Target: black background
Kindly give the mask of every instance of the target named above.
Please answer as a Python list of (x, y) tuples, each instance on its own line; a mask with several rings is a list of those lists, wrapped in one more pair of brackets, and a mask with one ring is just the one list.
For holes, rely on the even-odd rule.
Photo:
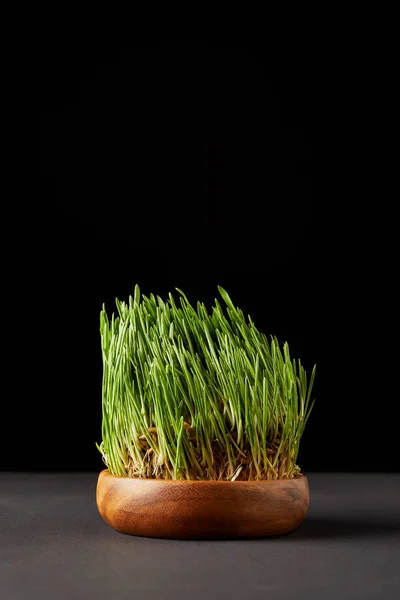
[(396, 402), (389, 394), (382, 397), (381, 381), (387, 377), (376, 359), (382, 310), (369, 299), (380, 280), (370, 254), (374, 243), (352, 215), (358, 212), (345, 185), (339, 194), (333, 190), (347, 163), (341, 160), (351, 136), (350, 115), (346, 114), (338, 134), (338, 96), (351, 95), (344, 72), (339, 78), (331, 56), (320, 54), (315, 47), (282, 42), (271, 49), (261, 43), (244, 45), (200, 39), (154, 40), (135, 46), (80, 40), (42, 43), (37, 63), (36, 90), (40, 120), (40, 199), (31, 205), (22, 233), (24, 282), (30, 293), (32, 314), (42, 324), (29, 351), (36, 359), (22, 425), (26, 443), (3, 458), (2, 468), (30, 470), (99, 470), (103, 465), (94, 443), (100, 441), (102, 370), (98, 321), (103, 301), (111, 312), (115, 296), (126, 299), (137, 282), (144, 293), (165, 295), (179, 286), (192, 301), (203, 300), (209, 307), (217, 293), (217, 284), (225, 287), (236, 304), (252, 316), (258, 328), (289, 342), (291, 353), (309, 369), (316, 363), (315, 406), (302, 442), (299, 463), (304, 470), (398, 470), (395, 431), (389, 408)]

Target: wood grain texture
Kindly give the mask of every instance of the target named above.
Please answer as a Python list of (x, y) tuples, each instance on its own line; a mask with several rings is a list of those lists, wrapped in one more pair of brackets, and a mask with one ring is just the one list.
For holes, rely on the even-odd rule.
[(100, 473), (97, 485), (96, 501), (100, 514), (109, 525), (120, 532), (140, 536), (179, 539), (224, 539), (262, 537), (287, 533), (298, 527), (306, 515), (309, 504), (309, 488), (306, 476), (293, 479), (270, 481), (233, 482), (225, 481), (167, 481), (159, 479), (139, 479), (113, 476), (106, 469)]

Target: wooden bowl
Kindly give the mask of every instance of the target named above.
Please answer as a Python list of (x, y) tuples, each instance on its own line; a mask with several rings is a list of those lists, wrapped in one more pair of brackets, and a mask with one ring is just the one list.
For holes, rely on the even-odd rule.
[(97, 485), (96, 501), (100, 514), (108, 524), (119, 532), (148, 537), (184, 539), (222, 539), (262, 537), (287, 533), (298, 527), (306, 515), (309, 504), (309, 490), (307, 477), (303, 475), (293, 479), (258, 481), (198, 481), (150, 479), (141, 479), (113, 476), (106, 469), (100, 473)]

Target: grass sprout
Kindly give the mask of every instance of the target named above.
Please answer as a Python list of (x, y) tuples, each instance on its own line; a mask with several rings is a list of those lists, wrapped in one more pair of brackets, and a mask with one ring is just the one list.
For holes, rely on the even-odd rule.
[(144, 296), (137, 285), (128, 303), (116, 300), (118, 314), (108, 318), (104, 305), (100, 315), (100, 327), (103, 364), (102, 403), (102, 443), (97, 445), (110, 472), (115, 475), (128, 477), (199, 480), (260, 480), (293, 478), (301, 473), (296, 463), (300, 440), (313, 405), (311, 394), (315, 373), (315, 365), (309, 379), (300, 361), (291, 359), (287, 342), (281, 348), (276, 338), (259, 332), (250, 317), (246, 319), (241, 310), (234, 305), (226, 291), (218, 287), (224, 306), (217, 299), (210, 313), (200, 301), (194, 308), (180, 289), (178, 300), (170, 294), (166, 302), (158, 296)]

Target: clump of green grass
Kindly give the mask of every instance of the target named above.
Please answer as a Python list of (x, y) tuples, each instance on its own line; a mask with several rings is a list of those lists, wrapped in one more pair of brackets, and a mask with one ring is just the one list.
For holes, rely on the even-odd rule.
[(180, 289), (178, 305), (171, 293), (166, 303), (159, 296), (142, 297), (138, 285), (128, 303), (117, 301), (118, 316), (109, 319), (103, 306), (100, 317), (103, 364), (102, 409), (102, 443), (98, 447), (109, 470), (113, 475), (145, 478), (219, 480), (254, 480), (292, 478), (301, 473), (296, 463), (300, 440), (313, 405), (310, 398), (315, 372), (315, 365), (308, 382), (306, 373), (300, 362), (291, 359), (287, 342), (281, 349), (276, 338), (259, 332), (250, 318), (246, 319), (241, 310), (235, 307), (225, 290), (218, 288), (225, 305), (224, 310), (217, 299), (210, 314), (201, 302), (194, 308)]

